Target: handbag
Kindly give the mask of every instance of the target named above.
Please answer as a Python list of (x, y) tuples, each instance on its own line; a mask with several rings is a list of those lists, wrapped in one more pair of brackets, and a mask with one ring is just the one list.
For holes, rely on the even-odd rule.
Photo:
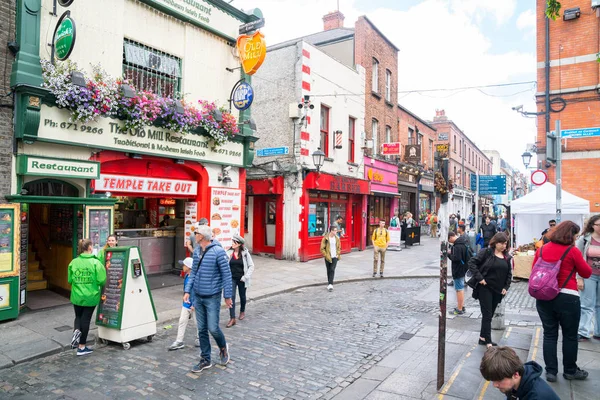
[(476, 287), (479, 283), (476, 279), (475, 275), (472, 273), (470, 269), (468, 269), (465, 274), (465, 283), (474, 290)]

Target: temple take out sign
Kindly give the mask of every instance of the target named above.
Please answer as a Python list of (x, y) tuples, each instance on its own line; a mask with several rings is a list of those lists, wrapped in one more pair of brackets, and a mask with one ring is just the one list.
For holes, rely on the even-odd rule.
[(233, 141), (213, 150), (208, 136), (194, 134), (181, 134), (157, 127), (149, 126), (142, 129), (124, 131), (122, 120), (100, 117), (97, 122), (92, 121), (86, 124), (69, 122), (69, 112), (64, 109), (42, 105), (40, 113), (40, 125), (37, 136), (38, 140), (43, 141), (141, 154), (155, 155), (178, 159), (190, 160), (200, 162), (211, 162), (236, 166), (243, 166), (243, 143)]
[(101, 174), (99, 179), (94, 181), (94, 187), (96, 192), (111, 192), (138, 193), (175, 196), (197, 196), (197, 181), (162, 179), (151, 177), (127, 176), (117, 175)]

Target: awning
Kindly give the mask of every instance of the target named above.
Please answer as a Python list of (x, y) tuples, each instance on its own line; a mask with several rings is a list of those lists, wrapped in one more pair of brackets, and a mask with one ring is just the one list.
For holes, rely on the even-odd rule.
[(35, 204), (65, 204), (88, 205), (100, 205), (113, 206), (117, 200), (116, 198), (108, 198), (104, 197), (100, 198), (88, 197), (85, 198), (81, 197), (71, 197), (49, 196), (39, 196), (17, 195), (4, 196), (9, 202)]

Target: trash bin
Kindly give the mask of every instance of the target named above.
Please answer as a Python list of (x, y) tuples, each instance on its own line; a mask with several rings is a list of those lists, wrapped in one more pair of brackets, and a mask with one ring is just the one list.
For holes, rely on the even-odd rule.
[(505, 329), (505, 307), (504, 303), (500, 303), (497, 307), (492, 319), (491, 328), (494, 330), (501, 330)]

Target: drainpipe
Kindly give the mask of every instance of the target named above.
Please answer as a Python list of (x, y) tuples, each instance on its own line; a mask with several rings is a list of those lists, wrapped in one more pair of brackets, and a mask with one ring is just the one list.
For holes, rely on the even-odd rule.
[(550, 72), (550, 23), (547, 15), (545, 18), (545, 82), (546, 86), (545, 91), (545, 128), (546, 134), (550, 132)]

